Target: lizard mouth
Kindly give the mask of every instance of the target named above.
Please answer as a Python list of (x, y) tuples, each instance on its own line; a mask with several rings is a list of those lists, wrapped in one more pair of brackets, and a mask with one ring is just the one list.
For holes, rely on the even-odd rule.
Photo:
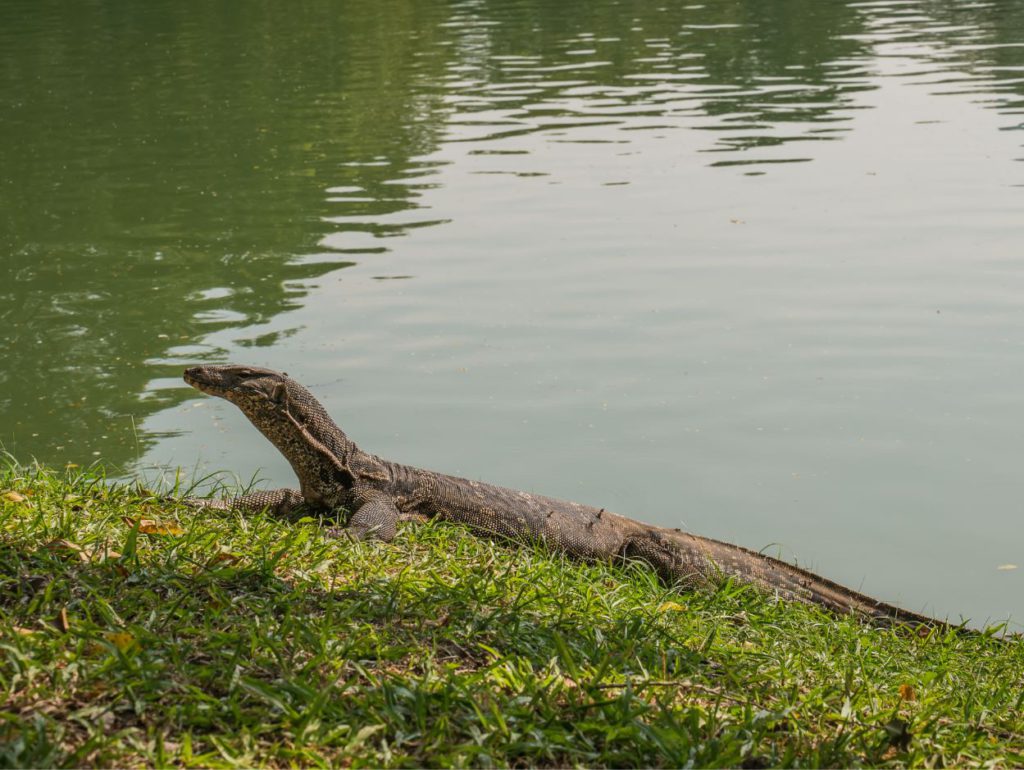
[(200, 391), (212, 395), (220, 395), (222, 391), (216, 385), (206, 368), (201, 366), (197, 366), (185, 370), (183, 378), (187, 384)]
[(190, 367), (184, 371), (183, 378), (186, 383), (204, 393), (233, 401), (242, 391), (251, 390), (250, 383), (255, 382), (253, 386), (259, 389), (259, 385), (273, 379), (279, 380), (286, 376), (272, 370), (232, 364), (225, 365), (202, 365)]

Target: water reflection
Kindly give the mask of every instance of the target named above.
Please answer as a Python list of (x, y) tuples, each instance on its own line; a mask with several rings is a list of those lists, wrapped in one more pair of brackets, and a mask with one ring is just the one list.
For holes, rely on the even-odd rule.
[(537, 2), (509, 4), (471, 3), (452, 17), (451, 28), (460, 31), (460, 60), (448, 75), (449, 100), (459, 114), (449, 124), (449, 141), (497, 141), (536, 131), (567, 135), (562, 141), (593, 141), (596, 127), (603, 141), (629, 141), (629, 132), (697, 129), (712, 132), (704, 151), (746, 155), (710, 163), (727, 165), (809, 159), (808, 154), (769, 155), (752, 151), (799, 141), (832, 139), (843, 129), (832, 124), (849, 121), (855, 93), (873, 87), (866, 78), (867, 45), (859, 40), (862, 18), (856, 9), (840, 4), (735, 2), (694, 5), (639, 3), (601, 5), (599, 13), (591, 6)]
[[(713, 3), (489, 1), (420, 4), (399, 0), (308, 4), (299, 9), (268, 2), (251, 2), (242, 15), (214, 5), (164, 2), (47, 2), (6, 2), (0, 14), (0, 91), (4, 112), (0, 140), (0, 345), (0, 441), (24, 459), (128, 462), (157, 437), (136, 431), (146, 416), (186, 396), (175, 384), (181, 361), (221, 360), (228, 351), (210, 340), (220, 330), (239, 329), (231, 344), (242, 348), (284, 345), (297, 329), (277, 322), (325, 276), (362, 261), (383, 259), (399, 237), (443, 225), (460, 212), (432, 210), (430, 195), (453, 147), (492, 163), (476, 171), (494, 178), (544, 176), (520, 138), (592, 146), (595, 153), (620, 152), (647, 135), (681, 143), (671, 162), (721, 166), (724, 173), (766, 174), (819, 157), (819, 144), (849, 136), (872, 91), (887, 79), (938, 94), (972, 94), (979, 105), (1007, 117), (1003, 129), (1018, 130), (1024, 101), (1024, 7), (1010, 0), (970, 3), (727, 0)], [(406, 278), (382, 266), (375, 278)], [(631, 179), (608, 179), (605, 184), (627, 186)]]
[[(178, 360), (219, 360), (225, 351), (209, 344), (210, 334), (225, 328), (245, 328), (239, 346), (277, 345), (295, 330), (273, 328), (272, 319), (301, 304), (314, 280), (353, 263), (344, 253), (367, 255), (416, 222), (391, 223), (390, 216), (415, 209), (423, 185), (409, 181), (432, 170), (414, 159), (437, 146), (439, 99), (422, 88), (442, 75), (447, 50), (434, 45), (432, 32), (442, 18), (404, 2), (376, 3), (373, 11), (341, 13), (331, 3), (298, 11), (271, 3), (255, 4), (238, 16), (218, 8), (174, 3), (5, 4), (0, 25), (0, 93), (3, 97), (0, 196), (0, 315), (4, 366), (0, 370), (0, 442), (22, 459), (128, 462), (157, 437), (136, 432), (145, 416), (181, 399)], [(366, 225), (347, 220), (369, 216)], [(345, 225), (329, 224), (339, 214)]]
[[(1023, 115), (1024, 98), (1024, 6), (1007, 0), (953, 4), (934, 2), (892, 2), (882, 1), (854, 4), (866, 19), (864, 37), (871, 42), (878, 62), (877, 73), (883, 75), (895, 75), (936, 95), (979, 95), (976, 104), (1010, 116)], [(1012, 119), (1002, 128), (1016, 131), (1024, 126), (1020, 120)]]

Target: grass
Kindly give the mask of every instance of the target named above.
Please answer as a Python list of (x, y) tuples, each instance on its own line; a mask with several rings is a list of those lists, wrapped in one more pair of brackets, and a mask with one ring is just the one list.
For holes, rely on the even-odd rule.
[(1020, 643), (985, 636), (877, 630), (728, 583), (715, 592), (679, 593), (663, 587), (641, 566), (584, 565), (536, 550), (504, 547), (443, 524), (406, 524), (392, 544), (354, 543), (326, 535), (321, 523), (188, 510), (131, 487), (108, 485), (101, 470), (67, 472), (12, 466), (0, 472), (0, 766), (679, 766), (1024, 765), (1024, 655)]

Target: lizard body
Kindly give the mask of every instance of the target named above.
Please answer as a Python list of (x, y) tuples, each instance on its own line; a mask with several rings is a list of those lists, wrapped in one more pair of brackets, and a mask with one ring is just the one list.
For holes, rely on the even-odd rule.
[(285, 374), (250, 366), (196, 366), (185, 371), (184, 381), (205, 393), (224, 398), (239, 407), (250, 421), (285, 456), (299, 479), (300, 489), (279, 489), (254, 492), (231, 500), (201, 503), (214, 507), (253, 511), (268, 509), (284, 515), (302, 506), (325, 512), (351, 511), (346, 530), (355, 538), (393, 539), (400, 518), (433, 518), (466, 526), (477, 533), (506, 540), (540, 542), (579, 559), (590, 560), (639, 559), (649, 564), (665, 582), (690, 587), (709, 586), (731, 577), (788, 599), (819, 605), (838, 613), (853, 613), (877, 624), (914, 623), (946, 628), (944, 623), (879, 601), (801, 568), (745, 548), (677, 530), (645, 524), (605, 510), (391, 462), (361, 450), (333, 421), (321, 404), (308, 390)]

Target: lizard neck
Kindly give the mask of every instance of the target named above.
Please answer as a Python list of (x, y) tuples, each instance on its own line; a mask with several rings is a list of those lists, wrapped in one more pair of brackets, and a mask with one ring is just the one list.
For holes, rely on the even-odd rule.
[(303, 388), (290, 389), (289, 396), (282, 405), (269, 409), (243, 410), (250, 421), (286, 458), (298, 478), (303, 495), (307, 503), (318, 506), (331, 507), (348, 504), (353, 487), (385, 488), (390, 484), (391, 475), (387, 464), (379, 458), (362, 451), (334, 422), (320, 403)]

